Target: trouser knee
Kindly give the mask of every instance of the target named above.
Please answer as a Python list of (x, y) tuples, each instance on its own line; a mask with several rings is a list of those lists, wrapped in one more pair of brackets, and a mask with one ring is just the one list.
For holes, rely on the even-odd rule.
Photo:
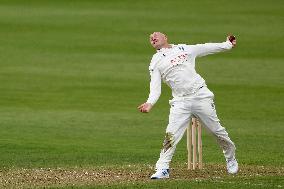
[(166, 152), (169, 148), (173, 147), (174, 141), (174, 134), (170, 132), (167, 132), (165, 136), (165, 138), (163, 144), (163, 152)]

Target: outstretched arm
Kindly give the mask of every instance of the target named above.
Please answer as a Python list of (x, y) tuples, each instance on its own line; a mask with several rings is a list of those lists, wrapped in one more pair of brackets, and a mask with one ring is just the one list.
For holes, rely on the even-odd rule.
[(231, 40), (230, 37), (231, 36), (228, 36), (226, 42), (220, 43), (207, 43), (203, 44), (191, 45), (189, 46), (192, 54), (193, 56), (198, 57), (206, 56), (207, 55), (216, 53), (221, 52), (228, 50), (232, 48), (236, 45), (236, 39)]
[(159, 71), (155, 67), (154, 69), (150, 68), (150, 74), (151, 78), (150, 87), (150, 93), (147, 101), (139, 106), (138, 107), (139, 111), (143, 112), (141, 113), (146, 113), (150, 112), (150, 111), (155, 103), (156, 103), (160, 96), (161, 92), (161, 76)]

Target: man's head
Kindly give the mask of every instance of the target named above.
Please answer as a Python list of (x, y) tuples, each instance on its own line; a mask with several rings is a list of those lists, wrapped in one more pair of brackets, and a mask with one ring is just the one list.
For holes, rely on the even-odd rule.
[(166, 35), (160, 32), (155, 32), (151, 34), (150, 35), (150, 42), (153, 47), (158, 50), (158, 49), (165, 48), (169, 46), (168, 42), (167, 37)]

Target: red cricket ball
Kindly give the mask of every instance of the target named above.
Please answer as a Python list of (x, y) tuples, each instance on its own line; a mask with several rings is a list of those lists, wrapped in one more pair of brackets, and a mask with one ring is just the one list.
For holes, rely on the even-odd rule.
[(229, 37), (229, 41), (231, 42), (235, 40), (237, 38), (235, 36), (231, 35)]

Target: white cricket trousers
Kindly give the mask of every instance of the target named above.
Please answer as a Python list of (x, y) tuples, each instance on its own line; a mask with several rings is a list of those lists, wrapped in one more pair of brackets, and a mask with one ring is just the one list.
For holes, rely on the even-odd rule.
[(218, 143), (222, 149), (226, 160), (234, 159), (235, 153), (235, 145), (230, 139), (224, 127), (222, 127), (217, 116), (213, 100), (214, 95), (207, 87), (203, 87), (194, 94), (190, 96), (181, 98), (175, 98), (170, 101), (171, 108), (169, 118), (169, 123), (166, 129), (166, 134), (162, 149), (158, 160), (156, 164), (156, 169), (169, 169), (169, 164), (172, 158), (176, 148), (176, 146), (183, 136), (190, 122), (192, 117), (196, 117), (206, 129), (216, 137)]

